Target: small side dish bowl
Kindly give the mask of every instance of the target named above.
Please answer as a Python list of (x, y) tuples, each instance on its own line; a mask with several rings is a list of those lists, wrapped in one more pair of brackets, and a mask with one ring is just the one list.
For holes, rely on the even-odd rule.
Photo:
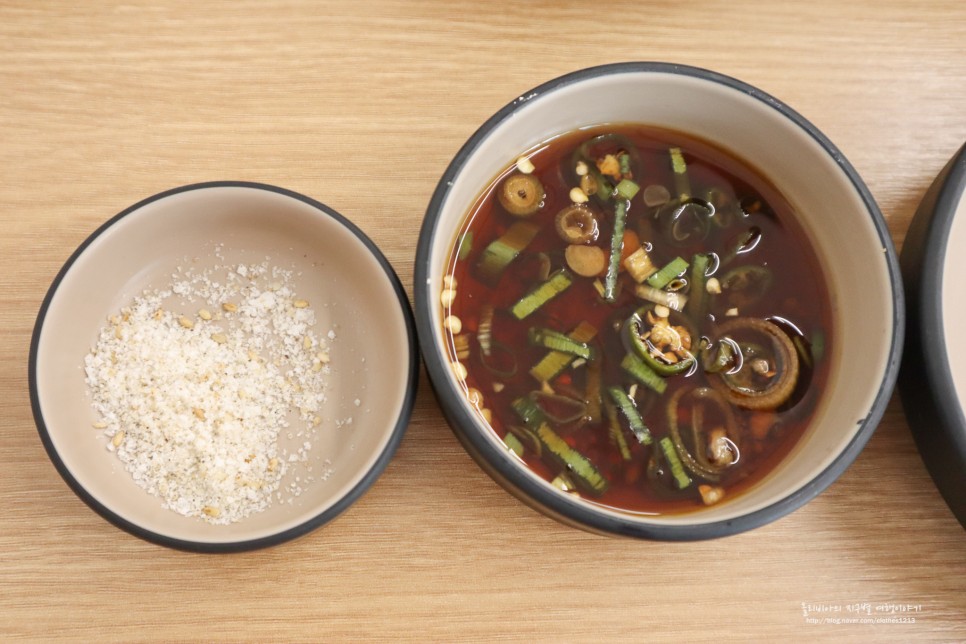
[[(115, 525), (150, 542), (189, 551), (228, 552), (268, 547), (301, 536), (335, 518), (357, 500), (381, 474), (403, 437), (412, 409), (418, 376), (418, 352), (409, 302), (394, 270), (370, 239), (346, 218), (324, 205), (297, 193), (264, 184), (240, 182), (212, 182), (176, 188), (141, 201), (107, 221), (78, 248), (57, 275), (44, 300), (34, 330), (29, 359), (29, 387), (36, 424), (49, 457), (70, 488), (96, 512)], [(161, 500), (138, 485), (120, 460), (93, 407), (84, 365), (108, 320), (146, 291), (170, 289), (173, 280), (210, 270), (212, 274), (262, 264), (285, 271), (287, 287), (301, 299), (287, 305), (313, 308), (315, 347), (328, 344), (325, 396), (311, 422), (318, 424), (308, 433), (296, 428), (298, 411), (287, 414), (290, 427), (278, 435), (279, 456), (268, 469), (286, 471), (267, 508), (224, 526), (163, 508)], [(293, 325), (288, 330), (310, 346), (306, 328)], [(241, 284), (249, 283), (246, 268), (231, 277)], [(199, 313), (202, 319), (219, 318), (221, 311)], [(293, 464), (277, 462), (289, 453)], [(263, 360), (249, 348), (251, 360)]]
[[(740, 81), (706, 70), (671, 64), (642, 62), (607, 65), (567, 74), (523, 94), (484, 123), (461, 148), (441, 178), (426, 212), (418, 244), (414, 277), (417, 327), (426, 367), (446, 418), (466, 449), (490, 476), (525, 503), (557, 520), (592, 532), (662, 540), (693, 540), (720, 537), (759, 527), (798, 508), (826, 489), (853, 462), (871, 436), (891, 396), (896, 379), (904, 332), (903, 292), (895, 251), (885, 222), (866, 186), (839, 150), (811, 123), (776, 99)], [(471, 404), (459, 369), (450, 364), (441, 301), (449, 258), (469, 211), (483, 190), (520, 156), (568, 133), (601, 125), (628, 123), (677, 131), (724, 149), (758, 169), (789, 203), (824, 272), (830, 298), (833, 343), (822, 359), (830, 361), (829, 376), (805, 432), (788, 454), (764, 478), (731, 499), (682, 513), (654, 514), (616, 509), (558, 489), (523, 464)]]
[(966, 258), (962, 251), (966, 246), (966, 144), (949, 161), (926, 192), (909, 228), (903, 247), (901, 261), (907, 295), (908, 335), (899, 382), (905, 413), (922, 457), (933, 479), (956, 518), (966, 529), (966, 415), (963, 410), (966, 399), (966, 336), (963, 332), (963, 302), (958, 279), (966, 270)]

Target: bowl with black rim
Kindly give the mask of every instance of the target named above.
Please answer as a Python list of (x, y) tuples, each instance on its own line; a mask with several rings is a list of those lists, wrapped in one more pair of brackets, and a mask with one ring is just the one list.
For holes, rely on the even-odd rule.
[[(225, 181), (189, 185), (162, 192), (126, 208), (94, 231), (68, 259), (48, 289), (36, 321), (29, 354), (29, 393), (41, 441), (58, 473), (83, 502), (111, 523), (144, 540), (178, 549), (203, 552), (236, 552), (276, 545), (303, 535), (335, 519), (363, 495), (381, 475), (402, 439), (412, 410), (418, 374), (418, 353), (409, 300), (388, 260), (358, 226), (328, 206), (290, 190), (260, 183)], [(305, 410), (277, 407), (258, 386), (297, 377), (291, 364), (251, 343), (257, 327), (230, 327), (230, 315), (258, 317), (254, 309), (237, 308), (249, 300), (205, 304), (191, 299), (172, 284), (209, 272), (209, 283), (257, 284), (265, 313), (294, 321), (272, 327), (297, 339), (283, 346), (306, 352), (306, 369), (330, 369), (308, 420)], [(90, 377), (84, 367), (109, 324), (133, 348), (152, 346), (140, 361), (155, 367), (140, 370), (131, 388), (120, 388), (103, 408), (115, 414), (116, 421), (95, 410)], [(204, 506), (204, 512), (175, 511), (178, 501), (158, 492), (182, 474), (215, 487), (221, 472), (239, 477), (237, 494), (245, 494), (245, 486), (270, 490), (268, 506), (225, 524), (206, 519), (226, 516), (237, 504), (227, 492), (217, 497), (225, 507)], [(149, 322), (136, 329), (125, 311), (144, 293), (168, 292), (157, 308), (159, 325), (170, 315), (182, 316), (162, 331), (193, 349), (176, 356), (214, 355), (213, 370), (187, 375), (177, 383), (165, 375), (178, 367), (156, 343), (146, 344)], [(267, 418), (277, 425), (277, 436), (261, 446), (272, 452), (236, 455), (248, 464), (232, 471), (211, 459), (218, 436), (264, 429), (251, 425), (250, 419)], [(146, 477), (140, 486), (133, 473), (152, 462), (137, 436), (145, 437), (144, 445), (179, 445), (178, 451), (166, 452), (165, 479)], [(280, 283), (268, 272), (258, 280), (243, 267), (264, 265), (286, 278)], [(243, 390), (228, 381), (239, 374), (252, 386)], [(129, 362), (120, 361), (114, 371), (132, 373)], [(276, 367), (270, 382), (257, 376), (272, 368)], [(314, 310), (315, 324), (298, 311)], [(261, 408), (274, 410), (274, 416), (257, 415)], [(246, 350), (247, 359), (227, 361)], [(278, 476), (278, 488), (264, 487)], [(121, 449), (132, 457), (122, 463)]]
[(926, 192), (914, 217), (903, 245), (901, 261), (908, 296), (907, 305), (909, 327), (899, 384), (904, 410), (923, 460), (947, 504), (960, 523), (966, 528), (966, 416), (962, 403), (966, 392), (966, 372), (962, 302), (957, 278), (965, 272), (963, 248), (966, 244), (966, 144), (954, 154)]
[[(746, 83), (709, 70), (667, 63), (635, 62), (601, 66), (570, 73), (520, 94), (483, 124), (459, 150), (441, 178), (429, 204), (420, 233), (415, 266), (415, 312), (423, 359), (442, 410), (455, 434), (480, 467), (510, 493), (537, 510), (568, 525), (603, 534), (672, 541), (705, 539), (735, 534), (773, 521), (804, 505), (832, 484), (858, 456), (879, 422), (895, 384), (904, 331), (903, 291), (895, 251), (882, 215), (868, 189), (838, 148), (810, 122), (779, 100)], [(725, 502), (683, 513), (649, 514), (605, 506), (559, 488), (517, 459), (469, 397), (461, 369), (454, 367), (443, 326), (447, 310), (441, 300), (450, 257), (467, 213), (482, 191), (522, 153), (578, 129), (613, 123), (636, 123), (685, 133), (732, 152), (760, 171), (792, 206), (824, 273), (831, 307), (834, 342), (825, 359), (830, 361), (829, 376), (805, 433), (779, 464), (759, 482)]]

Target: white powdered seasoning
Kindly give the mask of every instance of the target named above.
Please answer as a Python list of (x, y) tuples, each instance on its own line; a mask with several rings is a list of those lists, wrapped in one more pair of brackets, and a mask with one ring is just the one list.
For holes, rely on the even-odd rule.
[[(196, 273), (178, 268), (169, 289), (146, 291), (110, 319), (84, 363), (97, 423), (108, 438), (107, 449), (114, 451), (139, 486), (161, 499), (163, 506), (186, 516), (199, 517), (216, 524), (228, 524), (265, 509), (275, 498), (282, 499), (281, 482), (288, 469), (307, 460), (313, 434), (317, 430), (329, 366), (328, 344), (336, 334), (316, 335), (314, 310), (307, 301), (297, 297), (291, 286), (292, 273), (264, 263), (217, 268)], [(282, 431), (301, 437), (292, 452), (280, 449), (279, 438)]]

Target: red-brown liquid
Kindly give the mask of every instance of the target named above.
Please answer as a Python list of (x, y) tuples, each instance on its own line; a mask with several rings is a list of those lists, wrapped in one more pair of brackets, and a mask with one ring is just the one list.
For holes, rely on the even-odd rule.
[[(508, 267), (494, 288), (478, 280), (474, 268), (483, 249), (519, 219), (504, 212), (493, 191), (515, 169), (512, 165), (489, 185), (469, 212), (455, 243), (448, 267), (458, 286), (454, 303), (444, 314), (457, 316), (462, 322), (461, 334), (470, 336), (466, 384), (482, 393), (480, 407), (491, 410), (491, 426), (501, 438), (520, 420), (510, 403), (542, 387), (528, 372), (548, 351), (530, 344), (527, 333), (532, 326), (568, 331), (584, 320), (599, 330), (592, 344), (598, 349), (602, 384), (628, 387), (631, 381), (618, 366), (627, 350), (619, 334), (620, 325), (644, 303), (634, 292), (635, 282), (623, 271), (617, 301), (605, 303), (591, 278), (576, 277), (572, 286), (522, 321), (514, 319), (506, 310), (537, 283), (549, 257), (552, 271), (565, 266), (563, 251), (567, 246), (554, 230), (554, 215), (571, 202), (569, 194), (577, 180), (573, 174), (573, 154), (579, 145), (602, 133), (617, 133), (633, 141), (641, 157), (633, 179), (643, 187), (659, 183), (674, 193), (675, 180), (667, 150), (679, 146), (685, 159), (692, 195), (699, 196), (717, 189), (741, 206), (728, 225), (712, 225), (702, 240), (671, 245), (656, 208), (644, 205), (642, 191), (630, 201), (626, 228), (636, 232), (659, 266), (678, 256), (689, 259), (696, 253), (726, 254), (739, 236), (754, 228), (761, 232), (758, 244), (731, 262), (765, 267), (771, 274), (771, 285), (762, 299), (742, 307), (740, 315), (776, 321), (805, 347), (830, 347), (831, 316), (829, 299), (820, 266), (788, 203), (761, 173), (727, 152), (705, 142), (680, 133), (636, 125), (624, 124), (579, 131), (557, 138), (529, 155), (546, 194), (542, 208), (528, 219), (542, 226), (536, 238)], [(658, 483), (646, 473), (658, 441), (667, 434), (667, 402), (679, 387), (707, 386), (709, 376), (699, 367), (693, 374), (668, 377), (668, 390), (661, 396), (639, 386), (635, 394), (637, 406), (655, 441), (651, 446), (642, 445), (628, 432), (626, 436), (632, 459), (623, 458), (611, 435), (606, 415), (596, 423), (582, 419), (554, 426), (555, 431), (596, 466), (610, 484), (606, 492), (599, 497), (583, 494), (590, 501), (632, 512), (664, 514), (684, 512), (704, 506), (698, 491), (699, 477), (684, 491)], [(804, 362), (794, 396), (774, 413), (734, 408), (740, 434), (740, 460), (718, 484), (730, 499), (771, 471), (803, 435), (827, 378), (828, 361), (817, 351)], [(483, 307), (493, 307), (492, 339), (509, 349), (516, 362), (514, 375), (498, 375), (484, 365), (476, 335)], [(556, 393), (584, 397), (588, 368), (569, 368), (550, 385)], [(701, 336), (712, 336), (733, 303), (717, 295), (705, 319), (692, 320)], [(614, 223), (612, 207), (596, 203), (601, 228), (596, 244), (608, 252)], [(561, 472), (528, 449), (523, 457), (528, 466), (550, 481)], [(462, 260), (457, 258), (459, 243), (469, 231), (472, 235), (472, 249)], [(755, 436), (755, 426), (763, 424), (762, 414), (775, 414), (767, 420), (774, 425), (765, 437)], [(452, 335), (446, 340), (455, 361)]]

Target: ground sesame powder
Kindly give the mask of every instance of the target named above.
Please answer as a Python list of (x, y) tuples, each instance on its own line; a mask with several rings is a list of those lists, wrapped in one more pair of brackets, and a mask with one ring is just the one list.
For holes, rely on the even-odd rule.
[[(94, 427), (103, 430), (107, 443), (137, 484), (160, 499), (165, 508), (217, 524), (231, 523), (263, 510), (285, 494), (298, 495), (307, 479), (303, 476), (283, 487), (282, 482), (290, 468), (307, 461), (319, 424), (329, 366), (329, 346), (336, 332), (316, 333), (316, 314), (310, 302), (297, 296), (292, 286), (293, 273), (266, 262), (216, 267), (202, 271), (180, 268), (172, 275), (169, 288), (145, 291), (107, 321), (85, 361), (85, 374), (97, 420)], [(301, 438), (294, 448), (282, 449), (278, 440), (282, 431)]]

